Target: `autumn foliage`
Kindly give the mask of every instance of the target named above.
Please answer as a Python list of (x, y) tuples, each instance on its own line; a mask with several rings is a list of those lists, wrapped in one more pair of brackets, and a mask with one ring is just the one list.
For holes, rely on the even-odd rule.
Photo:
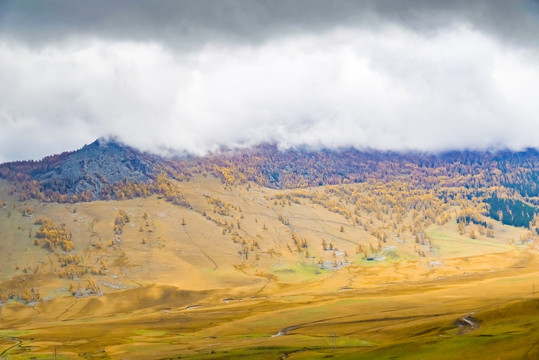
[[(404, 153), (373, 151), (361, 151), (354, 149), (333, 150), (301, 148), (282, 150), (275, 145), (265, 144), (248, 149), (224, 150), (202, 157), (188, 157), (172, 159), (165, 159), (140, 153), (139, 157), (147, 159), (143, 167), (137, 168), (137, 161), (131, 162), (133, 173), (145, 171), (148, 181), (124, 180), (111, 183), (104, 175), (81, 173), (77, 181), (61, 178), (62, 164), (76, 153), (66, 153), (49, 157), (42, 160), (10, 163), (0, 165), (0, 177), (10, 180), (21, 200), (33, 198), (48, 202), (77, 202), (97, 200), (119, 200), (156, 195), (176, 205), (190, 207), (181, 190), (181, 181), (188, 181), (198, 175), (206, 176), (210, 174), (220, 179), (228, 188), (241, 185), (250, 186), (254, 183), (262, 186), (279, 189), (296, 189), (293, 193), (274, 198), (274, 203), (283, 206), (307, 199), (349, 219), (354, 219), (356, 211), (318, 193), (302, 192), (302, 189), (331, 185), (366, 184), (372, 182), (380, 184), (402, 184), (403, 189), (434, 190), (429, 196), (435, 196), (445, 204), (455, 200), (456, 189), (470, 197), (481, 197), (490, 207), (490, 216), (497, 220), (501, 212), (503, 223), (526, 227), (536, 213), (535, 206), (539, 206), (539, 152), (533, 149), (520, 152), (452, 152), (436, 154)], [(399, 189), (387, 195), (387, 201), (392, 203), (398, 212), (402, 200)], [(226, 205), (217, 202), (213, 204), (215, 213), (226, 215), (230, 212)], [(78, 186), (82, 182), (95, 184), (95, 192)], [(55, 168), (59, 174), (45, 180), (38, 175), (48, 174)], [(447, 221), (445, 214), (432, 221)], [(360, 195), (348, 194), (355, 203)], [(361, 208), (370, 205), (361, 202), (356, 205)], [(506, 201), (508, 197), (519, 201)], [(115, 151), (122, 151), (118, 144)]]
[(74, 244), (71, 238), (71, 234), (66, 233), (65, 225), (60, 225), (55, 223), (49, 219), (39, 219), (35, 221), (35, 225), (40, 225), (40, 227), (35, 234), (35, 244), (40, 246), (52, 252), (58, 247), (60, 247), (67, 252), (74, 250)]

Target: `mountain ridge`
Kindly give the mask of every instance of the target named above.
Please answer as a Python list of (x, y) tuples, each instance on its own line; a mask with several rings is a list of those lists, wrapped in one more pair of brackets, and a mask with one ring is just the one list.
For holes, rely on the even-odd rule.
[[(539, 197), (539, 153), (535, 148), (522, 151), (454, 151), (436, 154), (411, 152), (403, 153), (384, 151), (361, 151), (353, 148), (333, 150), (299, 148), (280, 150), (276, 144), (262, 144), (251, 148), (226, 150), (200, 157), (169, 158), (140, 151), (113, 138), (109, 139), (100, 138), (76, 151), (46, 157), (39, 161), (23, 161), (0, 164), (0, 177), (14, 182), (17, 190), (25, 198), (35, 198), (46, 201), (73, 202), (107, 199), (133, 184), (146, 185), (154, 183), (161, 173), (174, 180), (187, 180), (195, 174), (210, 173), (230, 185), (252, 181), (260, 185), (277, 189), (300, 188), (363, 182), (370, 179), (388, 181), (400, 180), (409, 182), (416, 186), (433, 187), (442, 179), (445, 185), (470, 187), (503, 186), (513, 189), (523, 197)], [(147, 191), (126, 191), (124, 196), (131, 197), (143, 194)]]

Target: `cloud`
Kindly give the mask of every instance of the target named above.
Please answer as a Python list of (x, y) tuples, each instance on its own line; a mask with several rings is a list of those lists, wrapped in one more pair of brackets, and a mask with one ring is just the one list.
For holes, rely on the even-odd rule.
[(295, 0), (277, 1), (255, 0), (162, 0), (157, 3), (145, 0), (103, 0), (83, 1), (43, 0), (38, 2), (30, 0), (2, 0), (0, 4), (0, 36), (39, 47), (62, 42), (77, 41), (81, 38), (96, 38), (111, 41), (157, 42), (177, 50), (188, 50), (209, 44), (222, 43), (239, 43), (256, 45), (279, 37), (302, 34), (318, 34), (338, 27), (373, 30), (391, 24), (410, 30), (435, 33), (457, 23), (465, 23), (506, 42), (537, 46), (539, 29), (539, 6), (537, 1), (523, 0), (457, 0), (453, 1), (437, 0)]
[(1, 161), (38, 157), (79, 147), (101, 136), (114, 135), (130, 145), (154, 152), (185, 151), (199, 154), (225, 146), (247, 146), (272, 140), (285, 147), (299, 145), (433, 151), (468, 148), (539, 147), (537, 115), (539, 107), (533, 96), (539, 92), (538, 54), (523, 47), (517, 48), (462, 22), (435, 33), (425, 33), (389, 23), (375, 30), (338, 27), (320, 34), (298, 32), (270, 39), (261, 43), (237, 42), (210, 43), (191, 51), (179, 51), (160, 42), (96, 37), (38, 46), (16, 40), (0, 40), (0, 147)]

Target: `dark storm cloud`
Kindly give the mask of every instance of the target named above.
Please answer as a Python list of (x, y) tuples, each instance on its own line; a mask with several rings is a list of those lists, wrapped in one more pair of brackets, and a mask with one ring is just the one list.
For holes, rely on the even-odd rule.
[(375, 28), (389, 23), (423, 32), (435, 32), (457, 22), (466, 23), (503, 40), (524, 45), (538, 45), (539, 22), (537, 1), (512, 0), (460, 0), (455, 1), (413, 0), (405, 1), (383, 0), (340, 0), (279, 0), (275, 1), (259, 0), (202, 0), (182, 1), (174, 0), (152, 1), (128, 0), (111, 1), (107, 0), (81, 1), (49, 0), (36, 1), (26, 0), (1, 0), (0, 5), (0, 36), (27, 42), (35, 46), (86, 36), (112, 40), (155, 41), (178, 48), (192, 48), (208, 43), (237, 41), (255, 43), (294, 33), (322, 32), (338, 27)]

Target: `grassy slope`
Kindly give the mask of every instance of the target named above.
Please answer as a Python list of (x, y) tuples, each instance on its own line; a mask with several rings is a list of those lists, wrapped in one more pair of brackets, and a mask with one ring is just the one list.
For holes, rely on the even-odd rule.
[[(0, 275), (5, 285), (16, 275), (35, 286), (49, 299), (32, 307), (12, 301), (0, 307), (0, 353), (15, 358), (51, 358), (56, 347), (57, 358), (104, 358), (155, 359), (177, 357), (233, 359), (239, 357), (276, 359), (285, 354), (291, 359), (324, 358), (395, 358), (412, 359), (453, 357), (458, 353), (460, 358), (535, 358), (539, 319), (537, 300), (533, 300), (532, 288), (539, 283), (538, 253), (533, 246), (513, 246), (510, 240), (518, 238), (521, 230), (496, 224), (496, 239), (480, 236), (474, 240), (459, 235), (454, 221), (428, 228), (435, 251), (426, 257), (418, 257), (411, 244), (403, 244), (394, 239), (387, 241), (384, 261), (367, 261), (355, 254), (356, 244), (376, 244), (369, 234), (343, 217), (305, 199), (301, 204), (276, 205), (268, 198), (276, 191), (255, 186), (227, 189), (215, 179), (199, 177), (198, 181), (179, 183), (193, 208), (177, 207), (155, 197), (117, 202), (96, 202), (72, 205), (42, 204), (31, 201), (21, 204), (8, 194), (9, 184), (0, 183), (0, 198), (8, 202), (0, 211), (1, 247)], [(82, 266), (106, 268), (105, 275), (87, 275), (74, 279), (57, 278), (59, 252), (51, 253), (33, 245), (33, 238), (27, 233), (38, 229), (32, 222), (41, 215), (65, 224), (75, 240), (75, 254), (82, 254)], [(333, 261), (333, 252), (321, 250), (322, 237), (340, 250), (335, 258), (342, 262), (346, 251), (352, 264), (337, 270), (321, 270), (316, 263), (318, 259)], [(88, 279), (94, 279), (105, 295), (73, 298), (67, 290), (70, 283), (83, 287)], [(233, 242), (226, 228), (217, 224), (226, 221), (249, 242), (259, 242), (247, 258), (240, 254), (242, 244)], [(454, 321), (471, 312), (483, 322), (477, 330), (466, 332), (456, 326)], [(114, 241), (113, 220), (120, 208), (131, 217), (120, 238)], [(228, 216), (215, 213), (203, 194), (235, 205)], [(309, 241), (309, 257), (293, 248), (291, 232)], [(35, 212), (31, 217), (21, 216), (21, 208), (32, 207)], [(276, 219), (280, 214), (290, 221), (286, 225)], [(272, 338), (283, 328), (286, 334)]]

